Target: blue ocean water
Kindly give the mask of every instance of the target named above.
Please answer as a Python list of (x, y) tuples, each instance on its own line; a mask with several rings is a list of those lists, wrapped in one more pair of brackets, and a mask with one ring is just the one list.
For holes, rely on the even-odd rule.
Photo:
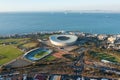
[(55, 31), (57, 30), (74, 31), (78, 30), (76, 31), (86, 32), (99, 33), (112, 34), (116, 34), (120, 33), (120, 14), (116, 13), (67, 13), (67, 14), (60, 12), (62, 13), (39, 13), (35, 12), (37, 13), (0, 13), (0, 35), (16, 34), (16, 33), (20, 34), (24, 33), (28, 33), (44, 31)]

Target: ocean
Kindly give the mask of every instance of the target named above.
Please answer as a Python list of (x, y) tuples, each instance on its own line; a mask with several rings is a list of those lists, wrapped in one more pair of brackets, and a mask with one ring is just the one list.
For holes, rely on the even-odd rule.
[(42, 12), (33, 12), (28, 13), (0, 13), (0, 35), (18, 34), (31, 33), (43, 31), (57, 31), (61, 30), (70, 31), (78, 31), (91, 33), (104, 34), (119, 34), (120, 32), (120, 14), (118, 13), (70, 13), (58, 12), (54, 13)]

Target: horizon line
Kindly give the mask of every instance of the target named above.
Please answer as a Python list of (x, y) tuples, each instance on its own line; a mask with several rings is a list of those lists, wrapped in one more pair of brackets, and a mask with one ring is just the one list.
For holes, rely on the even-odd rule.
[(102, 11), (90, 10), (83, 10), (79, 11), (0, 11), (0, 13), (58, 13), (56, 12), (61, 13), (120, 13), (120, 11), (110, 11), (102, 10), (104, 11), (100, 10)]
[(0, 11), (0, 13), (32, 13), (37, 12), (35, 13), (39, 12), (37, 13), (42, 12), (40, 13), (44, 12), (43, 13), (45, 12), (54, 13), (60, 12), (71, 13), (120, 13), (120, 10), (64, 10), (56, 11), (58, 10), (54, 10), (52, 11)]

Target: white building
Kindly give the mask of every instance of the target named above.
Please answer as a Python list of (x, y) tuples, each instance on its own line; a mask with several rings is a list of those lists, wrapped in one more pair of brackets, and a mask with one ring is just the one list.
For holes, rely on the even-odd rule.
[(116, 39), (116, 37), (112, 37), (112, 36), (108, 38), (108, 40), (110, 43), (114, 43)]
[(107, 35), (104, 35), (100, 34), (99, 36), (98, 34), (98, 39), (101, 40), (103, 40), (107, 38)]
[(72, 45), (77, 41), (78, 37), (74, 35), (53, 35), (49, 37), (50, 41), (53, 45), (59, 46), (63, 46)]

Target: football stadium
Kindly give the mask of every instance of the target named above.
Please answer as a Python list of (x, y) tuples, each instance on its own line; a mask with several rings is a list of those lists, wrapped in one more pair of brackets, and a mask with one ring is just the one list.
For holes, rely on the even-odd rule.
[(38, 48), (34, 49), (26, 53), (25, 53), (23, 57), (24, 57), (29, 60), (34, 61), (40, 60), (41, 59), (47, 56), (52, 53), (52, 50), (44, 48)]
[(72, 45), (77, 41), (78, 37), (74, 35), (53, 35), (49, 37), (51, 43), (56, 46), (65, 46)]

